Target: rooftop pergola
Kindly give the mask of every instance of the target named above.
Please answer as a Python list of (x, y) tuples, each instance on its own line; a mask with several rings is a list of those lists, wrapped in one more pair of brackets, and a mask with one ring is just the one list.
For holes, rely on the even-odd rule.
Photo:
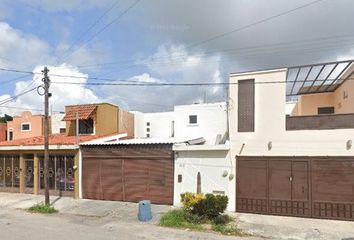
[(288, 68), (286, 79), (286, 90), (287, 96), (294, 96), (306, 94), (310, 94), (332, 92), (336, 90), (342, 83), (349, 79), (353, 75), (354, 71), (354, 60), (344, 60), (346, 61), (341, 61), (324, 63), (307, 65), (291, 67)]

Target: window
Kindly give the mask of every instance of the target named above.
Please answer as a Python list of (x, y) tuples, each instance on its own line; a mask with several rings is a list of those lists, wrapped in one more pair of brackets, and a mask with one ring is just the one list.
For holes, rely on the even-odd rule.
[(150, 138), (150, 134), (146, 134), (146, 137), (149, 138)]
[(93, 119), (88, 119), (86, 120), (79, 120), (79, 134), (93, 134), (94, 132), (94, 123)]
[(254, 78), (249, 80), (239, 80), (238, 83), (238, 132), (254, 132), (255, 118), (255, 82)]
[(66, 132), (66, 128), (60, 128), (59, 131), (61, 133), (65, 133)]
[(150, 132), (150, 128), (146, 128), (146, 132)]
[(334, 107), (319, 107), (318, 109), (318, 113), (319, 115), (324, 114), (334, 114)]
[(12, 129), (8, 131), (8, 140), (11, 141), (13, 140), (13, 130)]
[(197, 115), (189, 115), (189, 124), (197, 124)]
[(21, 123), (21, 132), (26, 132), (31, 131), (31, 124), (29, 123)]
[(150, 126), (150, 122), (146, 122), (146, 126)]

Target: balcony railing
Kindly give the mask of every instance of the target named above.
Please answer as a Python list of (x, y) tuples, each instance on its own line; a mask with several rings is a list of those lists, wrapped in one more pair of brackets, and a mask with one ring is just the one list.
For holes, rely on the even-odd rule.
[(300, 116), (286, 116), (286, 130), (315, 130), (338, 129), (347, 129), (354, 128), (354, 113), (349, 114), (334, 114), (322, 115)]

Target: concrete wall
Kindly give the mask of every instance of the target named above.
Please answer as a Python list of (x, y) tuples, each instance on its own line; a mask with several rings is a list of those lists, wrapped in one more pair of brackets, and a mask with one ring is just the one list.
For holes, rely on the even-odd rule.
[[(21, 116), (15, 116), (12, 121), (8, 121), (7, 126), (7, 130), (8, 132), (12, 130), (13, 132), (13, 140), (32, 137), (41, 136), (43, 135), (43, 128), (44, 116), (40, 115), (32, 115), (32, 113), (28, 111), (26, 111), (21, 114)], [(21, 124), (23, 123), (30, 123), (31, 127), (32, 128), (28, 131), (21, 131)]]
[(134, 137), (134, 114), (131, 113), (122, 109), (119, 109), (118, 116), (118, 133), (127, 133), (128, 135), (128, 137)]
[[(229, 180), (229, 176), (235, 172), (235, 166), (232, 165), (227, 151), (209, 150), (203, 151), (183, 151), (175, 153), (175, 172), (174, 177), (175, 181), (174, 190), (174, 205), (180, 205), (180, 194), (187, 192), (196, 192), (197, 186), (197, 175), (199, 171), (201, 175), (201, 189), (203, 193), (213, 193), (222, 192), (229, 197), (229, 204), (228, 210), (233, 210), (235, 197), (233, 189), (235, 187), (233, 180)], [(178, 183), (178, 175), (182, 175), (182, 182)], [(225, 171), (226, 176), (222, 176)]]
[(52, 134), (56, 134), (60, 133), (60, 129), (63, 128), (65, 129), (66, 127), (66, 122), (62, 120), (65, 115), (65, 114), (60, 113), (56, 113), (51, 115), (51, 130)]
[[(188, 139), (203, 137), (207, 140), (207, 144), (214, 144), (216, 139), (217, 134), (224, 135), (227, 131), (227, 117), (226, 102), (218, 102), (220, 103), (199, 104), (176, 106), (174, 110), (175, 120), (175, 136), (177, 141), (182, 141)], [(189, 115), (197, 115), (197, 124), (189, 124)]]

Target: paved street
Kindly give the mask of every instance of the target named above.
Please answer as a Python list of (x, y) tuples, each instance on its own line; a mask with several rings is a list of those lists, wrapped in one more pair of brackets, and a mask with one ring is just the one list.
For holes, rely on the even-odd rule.
[[(48, 239), (55, 240), (72, 239), (81, 240), (133, 239), (194, 239), (216, 240), (231, 239), (237, 239), (214, 234), (194, 232), (182, 230), (169, 229), (160, 227), (147, 223), (140, 223), (128, 221), (122, 221), (107, 217), (95, 217), (79, 216), (60, 214), (50, 215), (32, 214), (22, 210), (2, 209), (0, 212), (0, 230), (2, 234), (1, 239), (16, 240), (35, 240)], [(256, 238), (241, 238), (244, 239), (258, 239)]]
[(238, 224), (243, 230), (253, 235), (263, 237), (246, 237), (240, 238), (223, 236), (219, 234), (197, 232), (164, 228), (157, 226), (160, 215), (172, 208), (171, 206), (157, 205), (152, 205), (153, 220), (147, 223), (142, 223), (137, 220), (137, 204), (111, 201), (83, 200), (76, 200), (66, 197), (60, 198), (52, 197), (51, 201), (60, 214), (46, 215), (28, 213), (25, 209), (44, 200), (43, 196), (38, 195), (20, 194), (0, 193), (0, 225), (1, 239), (15, 240), (20, 239), (33, 239), (37, 240), (46, 239), (60, 240), (65, 239), (85, 240), (96, 239), (157, 239), (201, 239), (206, 240), (241, 239), (245, 240), (252, 239), (262, 239), (267, 238), (271, 239), (292, 240), (312, 239), (333, 240), (354, 239), (354, 222), (303, 218), (286, 217), (251, 214), (229, 213), (237, 218)]

